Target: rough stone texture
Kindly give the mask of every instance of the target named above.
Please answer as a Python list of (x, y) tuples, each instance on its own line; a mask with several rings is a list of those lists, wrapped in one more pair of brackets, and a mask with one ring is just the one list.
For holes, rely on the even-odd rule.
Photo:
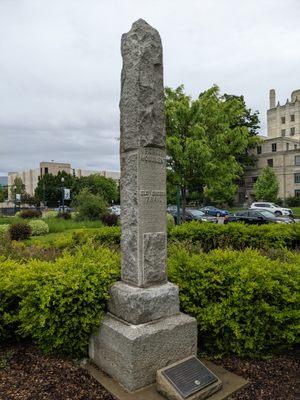
[(160, 318), (170, 316), (179, 313), (179, 308), (178, 287), (170, 283), (151, 287), (152, 288), (140, 288), (128, 285), (122, 282), (118, 282), (110, 288), (111, 298), (108, 305), (109, 312), (114, 315), (128, 322), (136, 325), (156, 320)]
[(158, 32), (142, 20), (137, 20), (129, 32), (122, 37), (122, 51), (123, 61), (120, 108), (121, 114), (121, 143), (120, 150), (121, 172), (121, 226), (122, 230), (121, 245), (121, 281), (111, 288), (110, 313), (105, 318), (97, 334), (92, 336), (89, 347), (90, 357), (96, 364), (131, 392), (155, 382), (156, 370), (181, 359), (196, 353), (197, 339), (197, 325), (195, 319), (179, 313), (178, 288), (167, 282), (166, 260), (167, 248), (166, 219), (166, 165), (163, 74), (161, 41)]
[(121, 214), (122, 236), (121, 244), (122, 254), (122, 280), (141, 287), (145, 287), (160, 283), (166, 282), (167, 278), (165, 269), (166, 251), (166, 171), (164, 97), (162, 53), (161, 39), (158, 32), (144, 21), (140, 19), (133, 24), (131, 30), (122, 36), (121, 48), (123, 60), (120, 107), (121, 117), (121, 143), (120, 147), (121, 169)]
[(195, 319), (183, 314), (173, 316), (145, 324), (137, 325), (129, 324), (110, 315), (105, 317), (98, 332), (91, 337), (89, 349), (90, 358), (101, 368), (120, 383), (127, 391), (135, 391), (156, 381), (156, 371), (166, 366), (182, 359), (196, 354), (197, 346), (197, 332)]
[[(156, 375), (157, 389), (163, 396), (170, 400), (185, 400), (180, 394), (163, 374), (163, 371), (167, 368), (169, 368), (176, 365), (186, 360), (181, 360), (173, 364), (158, 370)], [(205, 399), (209, 397), (214, 393), (222, 389), (222, 381), (217, 377), (217, 381), (188, 397), (189, 400), (198, 400)]]
[(122, 34), (121, 49), (123, 60), (123, 66), (121, 78), (121, 98), (120, 102), (121, 120), (121, 152), (148, 146), (165, 148), (164, 94), (162, 52), (162, 46), (160, 36), (157, 30), (150, 26), (144, 20), (140, 19), (132, 25), (131, 30), (126, 34)]

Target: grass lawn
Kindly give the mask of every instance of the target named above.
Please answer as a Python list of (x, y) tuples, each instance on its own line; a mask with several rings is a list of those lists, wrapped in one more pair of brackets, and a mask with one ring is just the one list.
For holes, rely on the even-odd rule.
[[(49, 233), (53, 233), (62, 232), (69, 230), (85, 228), (98, 228), (104, 225), (101, 221), (76, 221), (72, 219), (68, 220), (53, 218), (45, 219), (45, 221), (49, 227)], [(26, 222), (30, 221), (25, 219), (14, 217), (0, 216), (0, 224), (10, 224), (18, 222)]]
[(69, 230), (85, 228), (98, 228), (104, 225), (101, 221), (84, 221), (66, 220), (54, 218), (51, 218), (44, 221), (48, 224), (49, 228), (49, 233), (53, 233), (62, 232)]

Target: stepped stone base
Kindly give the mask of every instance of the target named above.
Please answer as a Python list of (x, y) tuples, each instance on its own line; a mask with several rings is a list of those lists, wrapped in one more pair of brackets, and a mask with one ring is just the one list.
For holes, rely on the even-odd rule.
[(142, 324), (179, 313), (179, 302), (178, 287), (170, 282), (163, 284), (154, 286), (147, 288), (143, 288), (132, 286), (120, 281), (113, 285), (110, 290), (111, 296), (108, 306), (109, 312), (115, 316), (123, 320), (136, 325)]
[(180, 360), (196, 354), (197, 348), (197, 325), (195, 319), (187, 315), (179, 313), (175, 315), (144, 324), (136, 325), (132, 325), (109, 314), (108, 313), (104, 319), (98, 332), (93, 335), (90, 340), (89, 351), (89, 355), (93, 362), (123, 386), (128, 391), (134, 391), (151, 384), (156, 381), (156, 371), (168, 365)]

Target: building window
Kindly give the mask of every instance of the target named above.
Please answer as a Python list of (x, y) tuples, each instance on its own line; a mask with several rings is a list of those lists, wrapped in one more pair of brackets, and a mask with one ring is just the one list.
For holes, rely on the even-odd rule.
[(295, 127), (292, 127), (290, 130), (290, 132), (291, 136), (295, 135)]
[(297, 149), (297, 144), (294, 144), (294, 149)]
[(46, 174), (48, 174), (48, 167), (45, 167), (44, 172)]
[(286, 133), (286, 131), (287, 130), (283, 129), (281, 131), (281, 136), (284, 137)]
[(258, 177), (256, 176), (251, 178), (253, 184), (254, 183), (257, 181)]
[(272, 152), (276, 152), (277, 150), (277, 143), (272, 143)]
[(285, 124), (285, 117), (281, 117), (281, 123), (284, 124)]
[(289, 143), (286, 143), (286, 149), (288, 152), (289, 148)]
[(295, 120), (295, 115), (293, 114), (291, 116), (290, 114), (290, 119), (293, 123)]
[(294, 176), (294, 183), (300, 183), (300, 173), (295, 173)]
[(296, 189), (298, 190), (295, 190), (295, 197), (300, 197), (300, 189)]
[(273, 159), (268, 159), (267, 161), (267, 165), (270, 167), (273, 167)]
[(300, 166), (300, 155), (296, 155), (298, 156), (295, 156), (295, 165)]
[(258, 155), (262, 153), (262, 147), (261, 146), (257, 146), (257, 153)]

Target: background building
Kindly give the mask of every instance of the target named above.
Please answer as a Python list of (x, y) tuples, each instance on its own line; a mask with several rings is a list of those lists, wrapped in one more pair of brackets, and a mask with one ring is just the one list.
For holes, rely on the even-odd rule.
[(16, 172), (8, 172), (8, 180), (9, 196), (10, 194), (10, 189), (13, 184), (16, 177), (20, 177), (25, 186), (25, 191), (29, 194), (33, 196), (38, 183), (39, 177), (48, 174), (57, 175), (58, 173), (63, 171), (69, 174), (79, 177), (84, 176), (88, 176), (92, 174), (99, 174), (108, 178), (111, 178), (119, 182), (120, 177), (120, 173), (115, 171), (104, 171), (73, 169), (69, 163), (44, 162), (40, 162), (40, 167), (36, 169), (32, 169), (24, 171)]
[(8, 176), (0, 176), (0, 186), (4, 187), (8, 186)]
[(276, 106), (276, 95), (273, 88), (270, 92), (270, 108), (267, 112), (267, 137), (261, 137), (262, 143), (258, 145), (254, 153), (256, 156), (257, 160), (254, 166), (247, 169), (244, 179), (239, 183), (238, 198), (239, 203), (249, 202), (250, 203), (254, 200), (253, 185), (264, 168), (268, 166), (273, 168), (279, 183), (279, 192), (278, 197), (284, 200), (288, 197), (295, 196), (300, 196), (300, 90), (293, 91), (291, 95), (291, 100), (287, 100), (285, 105), (281, 106), (279, 101)]

